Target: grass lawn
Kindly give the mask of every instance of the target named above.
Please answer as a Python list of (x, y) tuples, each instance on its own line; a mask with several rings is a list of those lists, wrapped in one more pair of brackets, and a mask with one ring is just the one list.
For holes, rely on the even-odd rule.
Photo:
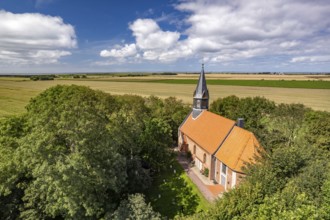
[(197, 188), (186, 174), (180, 165), (175, 159), (173, 161), (166, 171), (162, 171), (159, 175), (155, 177), (152, 187), (145, 193), (147, 201), (150, 202), (154, 210), (169, 218), (173, 218), (178, 215), (190, 215), (197, 212), (204, 211), (208, 210), (211, 205), (203, 196)]

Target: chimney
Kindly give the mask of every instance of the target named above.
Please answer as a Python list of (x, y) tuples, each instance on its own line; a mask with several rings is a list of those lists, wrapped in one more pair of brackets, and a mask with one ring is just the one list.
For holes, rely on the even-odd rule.
[(236, 125), (239, 127), (244, 128), (244, 118), (238, 118), (237, 121)]

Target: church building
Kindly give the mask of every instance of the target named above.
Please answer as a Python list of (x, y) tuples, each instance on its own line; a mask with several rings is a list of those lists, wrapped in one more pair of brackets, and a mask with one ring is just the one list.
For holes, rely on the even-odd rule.
[(226, 191), (236, 186), (245, 174), (242, 168), (246, 163), (253, 163), (255, 157), (262, 149), (254, 134), (248, 131), (243, 128), (244, 120), (240, 118), (236, 121), (234, 121), (208, 111), (209, 105), (209, 92), (207, 88), (203, 64), (199, 79), (193, 98), (193, 106), (192, 110), (181, 124), (179, 128), (178, 144), (181, 151), (191, 152), (194, 163), (198, 170), (205, 173), (206, 169), (208, 178), (216, 184), (221, 184)]

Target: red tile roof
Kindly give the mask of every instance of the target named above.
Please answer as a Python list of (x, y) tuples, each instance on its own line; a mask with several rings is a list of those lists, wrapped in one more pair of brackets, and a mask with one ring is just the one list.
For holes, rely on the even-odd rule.
[(250, 132), (242, 128), (235, 126), (235, 121), (226, 118), (208, 111), (203, 111), (198, 117), (194, 119), (191, 113), (180, 128), (180, 131), (209, 153), (211, 154), (215, 154), (215, 157), (224, 163), (233, 170), (242, 173), (242, 166), (244, 166), (245, 162), (254, 162), (254, 155), (258, 153), (258, 149), (263, 150), (253, 133)]
[(180, 130), (184, 135), (186, 135), (201, 147), (209, 153), (212, 154), (216, 151), (222, 142), (228, 134), (235, 124), (235, 121), (231, 120), (215, 114), (208, 111), (204, 111), (194, 120), (191, 113), (181, 127)]
[(239, 127), (235, 126), (219, 149), (215, 154), (216, 158), (221, 161), (233, 170), (239, 172), (243, 173), (242, 168), (245, 163), (250, 163), (255, 161), (254, 156), (259, 154), (258, 150), (261, 150), (261, 146), (255, 137), (253, 133)]

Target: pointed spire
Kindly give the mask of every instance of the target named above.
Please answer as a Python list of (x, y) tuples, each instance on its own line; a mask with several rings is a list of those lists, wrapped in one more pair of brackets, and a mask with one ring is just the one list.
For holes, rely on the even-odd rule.
[(204, 110), (208, 110), (209, 100), (209, 94), (206, 83), (204, 68), (204, 62), (202, 65), (202, 68), (194, 95), (193, 100), (194, 98), (193, 107), (193, 117), (195, 118)]
[(204, 68), (204, 62), (202, 65), (202, 69), (200, 74), (196, 89), (194, 93), (194, 98), (208, 98), (208, 96), (209, 96), (207, 87), (206, 82)]

